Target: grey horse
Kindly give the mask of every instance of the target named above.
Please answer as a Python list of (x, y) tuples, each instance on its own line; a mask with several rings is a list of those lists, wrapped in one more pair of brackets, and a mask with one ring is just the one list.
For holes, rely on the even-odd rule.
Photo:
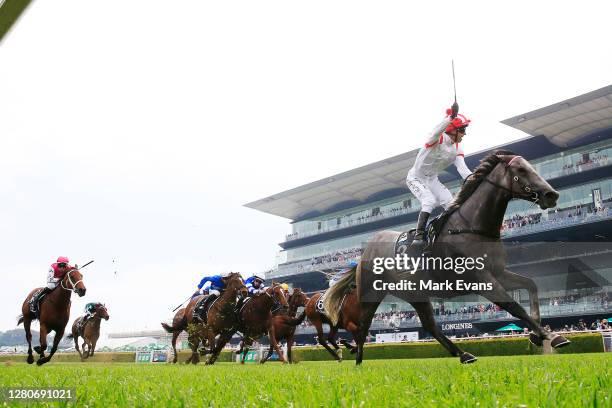
[[(459, 295), (476, 294), (486, 298), (525, 323), (531, 331), (529, 340), (537, 346), (542, 346), (544, 340), (549, 340), (552, 347), (557, 348), (569, 344), (569, 340), (560, 335), (549, 332), (541, 326), (537, 287), (532, 279), (513, 273), (506, 269), (506, 252), (500, 239), (500, 230), (509, 200), (514, 198), (530, 201), (544, 209), (555, 207), (559, 195), (535, 170), (527, 160), (508, 151), (498, 151), (484, 158), (456, 195), (445, 217), (441, 219), (435, 241), (429, 245), (427, 257), (431, 259), (480, 259), (482, 267), (460, 272), (437, 267), (414, 270), (398, 269), (397, 263), (390, 267), (376, 262), (377, 259), (395, 258), (402, 252), (400, 243), (409, 233), (393, 231), (380, 231), (365, 246), (360, 263), (344, 276), (329, 290), (324, 299), (324, 307), (333, 323), (338, 321), (340, 303), (345, 292), (353, 286), (357, 286), (361, 308), (361, 319), (358, 333), (354, 339), (357, 344), (356, 363), (361, 364), (363, 357), (363, 346), (376, 309), (387, 294), (391, 294), (409, 302), (417, 312), (424, 329), (431, 333), (452, 355), (460, 357), (461, 363), (470, 363), (476, 361), (476, 357), (462, 350), (443, 334), (435, 321), (431, 298), (451, 298)], [(530, 299), (530, 315), (506, 291), (527, 289)], [(453, 286), (452, 278), (459, 278), (466, 284), (462, 291), (458, 291), (457, 285)], [(413, 258), (419, 258), (421, 254), (411, 254), (409, 245), (403, 246)], [(406, 290), (405, 282), (412, 282), (413, 290)], [(426, 289), (418, 290), (422, 282), (429, 283)], [(388, 284), (381, 288), (381, 282)], [(405, 286), (391, 286), (399, 283)], [(378, 272), (373, 273), (377, 264)], [(451, 286), (445, 286), (450, 280)]]

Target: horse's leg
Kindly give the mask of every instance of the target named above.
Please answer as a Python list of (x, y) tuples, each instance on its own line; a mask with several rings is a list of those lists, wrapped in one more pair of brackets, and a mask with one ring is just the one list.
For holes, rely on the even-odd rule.
[(242, 346), (243, 353), (241, 356), (241, 362), (239, 363), (243, 364), (245, 363), (246, 357), (249, 350), (249, 344), (243, 341), (244, 343), (243, 348)]
[(173, 361), (172, 361), (174, 365), (177, 361), (178, 356), (177, 355), (176, 344), (179, 334), (180, 336), (180, 331), (174, 331), (172, 337), (172, 346), (174, 354)]
[[(504, 270), (504, 272), (495, 277), (506, 290), (526, 289), (528, 291), (530, 300), (530, 316), (540, 327), (541, 325), (540, 309), (537, 286), (532, 279), (514, 273), (508, 270)], [(530, 335), (530, 341), (537, 346), (542, 346), (542, 338), (532, 332)]]
[[(44, 357), (42, 357), (37, 361), (37, 365), (41, 365), (46, 363), (51, 360), (51, 359), (57, 350), (59, 344), (64, 334), (64, 330), (63, 328), (59, 330), (55, 330), (55, 334), (53, 342), (52, 348), (48, 356)], [(45, 343), (45, 347), (46, 349), (46, 345)]]
[(221, 334), (218, 340), (215, 344), (214, 337), (213, 333), (213, 342), (214, 348), (212, 349), (212, 353), (208, 360), (205, 364), (207, 365), (211, 365), (215, 362), (226, 343), (232, 338), (233, 332)]
[(469, 353), (463, 351), (447, 338), (437, 326), (435, 321), (433, 308), (430, 302), (417, 302), (411, 303), (417, 312), (421, 321), (423, 328), (431, 333), (438, 342), (444, 347), (454, 356), (459, 356), (461, 363), (471, 363), (477, 360), (476, 357)]
[(93, 357), (94, 355), (95, 350), (97, 342), (97, 339), (93, 339), (91, 345), (92, 343), (92, 347), (90, 356)]
[(314, 324), (317, 331), (317, 337), (319, 344), (323, 346), (337, 361), (341, 361), (341, 359), (335, 351), (329, 346), (324, 337), (323, 329), (322, 324), (320, 320), (317, 320)]
[(86, 338), (85, 341), (85, 342), (87, 345), (87, 352), (85, 356), (85, 358), (89, 358), (91, 355), (91, 351), (92, 345), (91, 347), (91, 342), (90, 340)]
[(571, 342), (564, 337), (547, 331), (543, 328), (533, 319), (527, 313), (522, 306), (515, 301), (505, 290), (498, 281), (493, 280), (493, 290), (478, 293), (488, 299), (517, 318), (525, 322), (535, 335), (542, 339), (551, 340), (551, 346), (556, 348), (564, 346)]
[(81, 361), (83, 361), (83, 355), (81, 352), (78, 342), (78, 334), (76, 334), (73, 330), (73, 336), (75, 347), (75, 349), (79, 355)]
[(330, 325), (330, 330), (327, 337), (327, 341), (336, 349), (334, 350), (339, 350), (340, 348), (336, 342), (335, 339), (339, 329), (337, 325), (335, 326)]
[[(347, 331), (351, 332), (356, 343), (357, 343), (357, 338), (360, 334), (360, 330), (358, 325), (357, 324), (353, 322), (349, 322), (346, 327)], [(344, 339), (340, 339), (340, 343), (346, 347), (350, 352), (352, 354), (356, 353), (358, 350), (358, 346), (354, 346)], [(364, 343), (365, 341), (365, 334), (364, 337)]]
[(239, 355), (243, 352), (244, 348), (244, 338), (240, 341), (239, 346), (239, 348), (235, 353)]
[(292, 347), (294, 339), (294, 334), (289, 334), (286, 339), (287, 343), (287, 357), (289, 364), (292, 364), (293, 363), (292, 358)]
[(276, 338), (274, 324), (271, 322), (268, 329), (269, 339), (271, 344), (274, 348), (278, 354), (280, 359), (283, 364), (286, 364), (287, 362), (284, 357), (283, 353)]
[(87, 359), (89, 356), (89, 344), (88, 344), (86, 339), (84, 337), (83, 339), (82, 349), (83, 351), (83, 360)]
[(273, 352), (273, 347), (271, 343), (267, 353), (263, 358), (261, 361), (261, 364), (264, 364), (271, 356)]
[(188, 338), (188, 344), (191, 350), (192, 350), (192, 354), (190, 358), (185, 362), (186, 364), (191, 363), (195, 365), (199, 362), (199, 358), (197, 350), (198, 347), (200, 342), (199, 336), (197, 336), (195, 332), (190, 332)]
[(200, 356), (198, 350), (201, 340), (199, 335), (195, 335), (192, 341), (192, 349), (193, 357), (191, 361), (191, 363), (195, 365), (199, 363), (200, 361)]
[(364, 334), (364, 332), (360, 330), (353, 332), (353, 337), (357, 345), (355, 348), (356, 350), (357, 351), (353, 351), (353, 349), (351, 349), (351, 353), (352, 353), (356, 352), (356, 365), (360, 365), (362, 363), (363, 359), (363, 353), (364, 345), (367, 334), (367, 329)]
[(28, 318), (24, 318), (24, 326), (26, 337), (26, 339), (28, 343), (28, 352), (27, 363), (31, 365), (34, 361), (32, 346), (32, 339), (31, 328), (31, 320)]
[(39, 360), (38, 358), (37, 364), (40, 365), (40, 361), (45, 357), (45, 353), (47, 346), (47, 342), (46, 338), (48, 334), (48, 331), (46, 325), (41, 323), (40, 326), (39, 340), (40, 344), (39, 346), (35, 346), (34, 349), (39, 355)]

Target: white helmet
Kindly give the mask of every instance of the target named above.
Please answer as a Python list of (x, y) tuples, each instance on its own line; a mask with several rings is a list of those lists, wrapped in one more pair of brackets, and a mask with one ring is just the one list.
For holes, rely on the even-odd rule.
[(228, 277), (232, 272), (230, 271), (221, 271), (219, 275), (224, 278)]

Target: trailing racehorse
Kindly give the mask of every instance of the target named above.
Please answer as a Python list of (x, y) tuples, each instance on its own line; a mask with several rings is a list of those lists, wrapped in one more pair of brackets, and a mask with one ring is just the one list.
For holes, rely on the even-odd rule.
[[(79, 354), (82, 361), (94, 355), (95, 348), (100, 334), (100, 325), (102, 319), (107, 320), (109, 319), (109, 315), (105, 305), (97, 302), (94, 306), (94, 311), (92, 317), (83, 324), (81, 323), (85, 316), (81, 316), (74, 321), (72, 327), (72, 333), (66, 337), (74, 340), (76, 350)], [(82, 354), (79, 348), (78, 341), (78, 337), (82, 337), (84, 341), (82, 346), (83, 350)], [(85, 346), (87, 346), (87, 351), (85, 350)]]
[[(321, 298), (325, 299), (329, 295), (322, 293), (318, 293), (312, 296), (310, 300), (306, 306), (305, 313), (311, 323), (315, 328), (317, 332), (317, 341), (338, 361), (342, 360), (336, 351), (340, 349), (335, 339), (339, 329), (343, 329), (351, 333), (358, 347), (350, 345), (346, 340), (340, 340), (352, 353), (356, 352), (360, 345), (363, 346), (367, 336), (371, 319), (368, 320), (369, 313), (374, 314), (378, 305), (363, 304), (359, 303), (357, 291), (347, 286), (343, 292), (339, 303), (332, 306), (338, 308), (337, 313), (337, 319), (335, 323), (329, 318), (326, 309), (325, 313), (319, 310), (317, 305)], [(323, 328), (323, 324), (329, 325), (330, 330), (325, 338)], [(358, 266), (355, 266), (344, 274), (352, 274)], [(333, 350), (329, 345), (333, 345)]]
[[(299, 307), (305, 307), (309, 300), (309, 298), (302, 292), (300, 288), (294, 288), (292, 293), (288, 299), (289, 308), (287, 314), (277, 313), (273, 316), (274, 335), (278, 343), (285, 339), (287, 346), (287, 359), (289, 363), (292, 363), (292, 347), (294, 340), (295, 331), (297, 326), (302, 323), (305, 317), (305, 313), (302, 313), (299, 318), (296, 318), (297, 311)], [(262, 359), (261, 364), (265, 363), (271, 356), (273, 354), (274, 348), (271, 341), (267, 355)]]
[[(423, 328), (427, 330), (454, 356), (459, 356), (462, 363), (474, 362), (476, 358), (458, 347), (445, 336), (435, 322), (431, 298), (449, 298), (470, 293), (478, 294), (488, 299), (524, 322), (531, 330), (530, 340), (537, 345), (542, 345), (543, 340), (550, 340), (553, 347), (560, 347), (570, 343), (564, 337), (550, 332), (541, 327), (537, 289), (532, 279), (512, 273), (505, 268), (506, 256), (499, 234), (508, 203), (513, 197), (533, 202), (543, 209), (555, 207), (559, 195), (535, 170), (525, 159), (508, 151), (499, 151), (486, 157), (454, 198), (453, 204), (442, 220), (435, 242), (430, 245), (428, 257), (432, 259), (450, 257), (451, 260), (484, 258), (483, 267), (473, 269), (462, 274), (461, 279), (479, 284), (459, 293), (455, 290), (441, 289), (434, 291), (394, 291), (393, 295), (408, 301), (419, 315)], [(373, 290), (375, 281), (396, 283), (401, 282), (414, 282), (418, 285), (419, 281), (425, 274), (432, 282), (441, 283), (458, 274), (435, 268), (417, 271), (402, 271), (382, 265), (382, 273), (373, 274), (373, 266), (377, 259), (394, 258), (399, 252), (400, 242), (407, 234), (393, 231), (382, 231), (375, 235), (365, 248), (359, 265), (334, 285), (325, 297), (325, 308), (334, 324), (339, 321), (340, 304), (345, 293), (353, 285), (357, 285), (360, 305), (372, 310), (388, 292), (384, 290)], [(530, 315), (505, 291), (527, 289), (530, 296)], [(374, 312), (363, 314), (360, 336), (367, 335), (362, 331), (370, 325)], [(363, 347), (359, 347), (356, 364), (362, 363)]]
[[(40, 302), (38, 308), (39, 312), (37, 317), (30, 309), (30, 299), (43, 288), (36, 288), (29, 293), (22, 305), (22, 314), (18, 319), (18, 324), (23, 322), (28, 346), (28, 353), (27, 362), (31, 365), (34, 361), (32, 350), (32, 337), (30, 329), (32, 321), (38, 319), (40, 324), (40, 346), (37, 346), (33, 349), (40, 355), (36, 365), (42, 365), (49, 361), (57, 350), (58, 345), (64, 334), (65, 328), (68, 322), (70, 313), (71, 293), (75, 292), (81, 297), (85, 295), (86, 291), (81, 272), (76, 268), (68, 270), (60, 280), (60, 285), (46, 295)], [(44, 356), (47, 348), (47, 342), (46, 337), (51, 331), (55, 332), (52, 348), (48, 356)]]
[(244, 352), (241, 359), (241, 363), (244, 364), (247, 352), (254, 341), (265, 335), (268, 335), (270, 344), (277, 352), (282, 362), (285, 362), (283, 355), (276, 338), (275, 329), (273, 322), (273, 313), (288, 310), (288, 303), (281, 285), (274, 283), (262, 292), (247, 299), (241, 308), (238, 315), (239, 319), (239, 325), (236, 330), (242, 333), (243, 339), (240, 345), (240, 349), (235, 353), (239, 354)]

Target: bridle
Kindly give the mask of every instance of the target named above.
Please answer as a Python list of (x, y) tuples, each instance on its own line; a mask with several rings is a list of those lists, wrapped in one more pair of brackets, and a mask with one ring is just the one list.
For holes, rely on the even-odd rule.
[(273, 313), (277, 312), (278, 310), (287, 308), (290, 306), (288, 305), (283, 305), (277, 298), (272, 296), (268, 291), (269, 289), (273, 292), (275, 288), (281, 286), (279, 285), (273, 285), (263, 292), (265, 293), (265, 294), (271, 298), (272, 298), (274, 304), (274, 308), (270, 311)]
[[(511, 179), (510, 184), (510, 188), (496, 183), (490, 180), (489, 179), (490, 173), (484, 180), (495, 187), (503, 190), (509, 193), (512, 198), (520, 198), (534, 203), (535, 204), (539, 204), (539, 195), (529, 183), (522, 182), (520, 176), (514, 175)], [(517, 159), (523, 156), (514, 156), (509, 162), (505, 164), (504, 175), (505, 177), (512, 162)], [(515, 191), (513, 187), (516, 183), (520, 187), (519, 191)]]
[[(514, 175), (511, 179), (510, 188), (496, 183), (488, 179), (491, 174), (488, 174), (483, 180), (495, 187), (505, 191), (510, 194), (510, 198), (520, 198), (538, 205), (539, 201), (539, 196), (538, 192), (534, 190), (530, 184), (521, 181), (520, 177)], [(468, 228), (463, 228), (459, 229), (449, 229), (448, 232), (450, 235), (466, 233), (470, 233), (489, 237), (495, 239), (499, 239), (500, 235), (499, 231), (491, 232), (478, 229)], [(515, 159), (522, 158), (522, 156), (515, 156), (505, 164), (504, 175), (505, 178), (511, 164)], [(469, 225), (468, 221), (461, 213), (461, 208), (458, 208), (457, 212), (462, 219)], [(518, 192), (514, 190), (514, 184), (517, 184), (520, 188)]]
[(77, 291), (77, 285), (83, 281), (82, 279), (79, 280), (75, 282), (72, 279), (71, 273), (77, 269), (72, 269), (66, 273), (69, 282), (72, 287), (72, 289), (68, 288), (64, 286), (64, 278), (60, 281), (60, 285), (64, 290), (71, 291), (76, 293)]

